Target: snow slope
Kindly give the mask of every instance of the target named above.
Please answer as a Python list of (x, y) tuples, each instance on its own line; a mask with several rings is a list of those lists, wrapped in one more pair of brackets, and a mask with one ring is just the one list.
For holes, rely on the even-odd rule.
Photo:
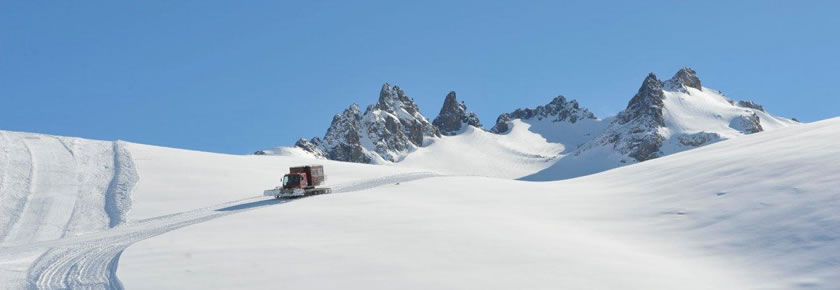
[[(840, 215), (836, 210), (840, 205), (840, 118), (736, 138), (645, 162), (575, 179), (538, 183), (483, 177), (449, 175), (408, 168), (324, 161), (334, 194), (294, 200), (276, 200), (259, 196), (261, 190), (275, 185), (286, 168), (313, 160), (280, 156), (231, 156), (120, 142), (109, 142), (0, 131), (0, 198), (4, 228), (0, 251), (0, 289), (40, 288), (149, 289), (168, 288), (397, 288), (662, 289), (781, 289), (830, 288), (840, 285)], [(131, 203), (123, 198), (131, 190)]]
[[(585, 177), (562, 181), (538, 183), (480, 177), (440, 176), (411, 181), (386, 179), (377, 186), (357, 191), (314, 197), (274, 206), (260, 200), (236, 207), (254, 209), (196, 225), (139, 242), (127, 250), (120, 260), (119, 277), (133, 288), (262, 288), (285, 287), (299, 289), (349, 288), (452, 289), (558, 289), (762, 289), (831, 288), (840, 284), (840, 213), (840, 146), (840, 118), (747, 136)], [(210, 190), (227, 182), (250, 184), (251, 180), (216, 180), (191, 190)], [(355, 176), (357, 164), (338, 163), (329, 166)], [(214, 168), (226, 168), (231, 164), (215, 164)], [(185, 187), (195, 183), (179, 181)], [(146, 179), (149, 184), (164, 182)]]
[[(102, 231), (123, 224), (131, 201), (129, 193), (137, 178), (130, 155), (123, 147), (123, 142), (108, 142), (35, 134), (0, 131), (0, 288), (9, 289), (35, 285), (44, 278), (37, 269), (52, 265), (60, 252), (46, 247), (25, 249), (18, 247), (45, 241), (64, 239)], [(96, 283), (108, 280), (106, 276), (87, 277)], [(109, 263), (115, 256), (106, 257)]]
[(507, 178), (517, 178), (528, 175), (548, 167), (556, 161), (556, 157), (567, 149), (563, 144), (550, 142), (541, 135), (530, 130), (530, 124), (514, 119), (511, 131), (505, 134), (495, 134), (470, 126), (466, 126), (462, 133), (452, 136), (443, 136), (439, 138), (427, 138), (430, 144), (423, 147), (418, 148), (398, 163), (382, 163), (387, 165), (405, 168), (421, 168), (449, 174), (474, 175)]
[[(288, 202), (277, 200), (265, 200), (256, 194), (277, 184), (289, 166), (307, 163), (313, 160), (286, 157), (240, 156), (207, 153), (120, 142), (108, 142), (35, 134), (0, 131), (0, 219), (3, 223), (0, 245), (0, 289), (120, 289), (124, 287), (115, 274), (123, 250), (138, 241), (189, 225), (266, 206)], [(330, 166), (337, 162), (325, 161), (337, 177), (330, 179), (336, 192), (354, 191), (397, 182), (431, 177), (433, 173), (356, 164), (350, 167)]]

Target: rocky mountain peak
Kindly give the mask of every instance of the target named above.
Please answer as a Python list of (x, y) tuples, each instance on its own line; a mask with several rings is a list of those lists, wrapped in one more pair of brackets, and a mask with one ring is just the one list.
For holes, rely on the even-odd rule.
[(311, 153), (316, 156), (322, 156), (332, 160), (359, 162), (365, 163), (370, 162), (370, 158), (366, 155), (360, 141), (359, 135), (362, 117), (360, 111), (359, 105), (353, 104), (339, 114), (335, 115), (328, 130), (323, 139), (314, 138), (310, 140), (300, 139), (295, 145), (300, 148)]
[(538, 106), (533, 109), (529, 108), (521, 109), (517, 109), (510, 113), (504, 113), (499, 116), (491, 132), (498, 133), (502, 133), (506, 132), (510, 129), (507, 123), (514, 119), (528, 120), (533, 119), (539, 120), (548, 119), (554, 122), (564, 122), (575, 123), (580, 120), (585, 119), (596, 119), (596, 116), (587, 109), (580, 107), (576, 100), (567, 101), (565, 97), (561, 95), (551, 100), (548, 104)]
[(594, 144), (611, 144), (615, 150), (639, 161), (649, 160), (661, 156), (660, 148), (665, 138), (658, 133), (658, 128), (665, 126), (663, 111), (665, 98), (663, 88), (664, 84), (651, 72), (645, 79), (637, 93), (630, 101), (626, 109), (618, 114), (617, 118), (602, 135), (598, 138)]
[(479, 119), (475, 113), (467, 112), (466, 106), (463, 101), (459, 103), (456, 96), (456, 92), (452, 91), (447, 94), (438, 116), (434, 119), (433, 124), (444, 135), (453, 135), (460, 131), (464, 125), (468, 125), (480, 128), (482, 127)]
[(689, 67), (684, 67), (677, 72), (671, 79), (665, 82), (665, 88), (669, 90), (678, 90), (684, 87), (689, 87), (697, 89), (702, 91), (702, 85), (700, 80), (697, 76), (695, 71)]
[(381, 87), (378, 102), (367, 107), (364, 113), (361, 113), (359, 105), (353, 104), (342, 113), (335, 116), (323, 139), (314, 138), (310, 140), (303, 139), (298, 141), (295, 146), (312, 153), (316, 156), (323, 156), (328, 159), (333, 160), (368, 163), (378, 156), (385, 160), (396, 161), (417, 146), (422, 146), (424, 137), (433, 137), (440, 136), (438, 129), (429, 122), (427, 118), (421, 114), (417, 104), (399, 87), (386, 83)]
[(641, 118), (649, 118), (655, 125), (664, 126), (664, 118), (662, 113), (662, 109), (664, 105), (664, 101), (663, 83), (658, 79), (654, 73), (649, 73), (635, 96), (629, 102), (626, 109), (618, 115), (618, 121), (623, 124)]
[(380, 91), (378, 102), (375, 106), (376, 109), (379, 109), (393, 113), (398, 111), (401, 109), (412, 115), (416, 114), (420, 111), (413, 99), (409, 98), (399, 86), (392, 86), (386, 82), (383, 85)]

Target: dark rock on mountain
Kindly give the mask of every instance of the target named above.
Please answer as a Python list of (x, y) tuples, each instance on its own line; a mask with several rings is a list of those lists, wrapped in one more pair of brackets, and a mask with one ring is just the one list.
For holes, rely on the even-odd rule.
[(684, 146), (698, 147), (710, 144), (721, 140), (720, 134), (708, 132), (700, 132), (693, 134), (684, 134), (677, 137), (678, 142)]
[(664, 119), (662, 111), (664, 103), (663, 83), (656, 78), (655, 74), (650, 73), (645, 79), (637, 94), (630, 100), (625, 110), (618, 115), (617, 120), (622, 124), (637, 120), (641, 120), (654, 126), (664, 126)]
[(482, 126), (477, 115), (471, 112), (467, 112), (466, 105), (462, 102), (458, 103), (455, 91), (451, 91), (447, 95), (437, 118), (434, 119), (433, 124), (444, 135), (453, 135), (459, 132), (465, 124), (466, 125), (481, 128)]
[(741, 107), (754, 109), (757, 110), (764, 112), (766, 112), (762, 105), (760, 105), (751, 101), (746, 101), (742, 100), (737, 102), (737, 106)]
[(684, 67), (677, 72), (671, 79), (665, 82), (665, 89), (672, 90), (677, 90), (683, 87), (689, 87), (697, 89), (702, 91), (702, 85), (700, 80), (697, 76), (695, 71), (688, 67)]
[(335, 115), (329, 128), (322, 142), (318, 146), (326, 157), (331, 160), (346, 161), (364, 163), (370, 162), (370, 157), (366, 155), (360, 141), (359, 133), (361, 129), (361, 122), (362, 118), (357, 104), (353, 104), (341, 114)]
[(533, 119), (539, 120), (548, 119), (554, 122), (562, 122), (566, 121), (571, 123), (575, 123), (579, 120), (586, 119), (596, 119), (596, 116), (587, 109), (580, 107), (576, 100), (567, 101), (563, 95), (555, 97), (549, 104), (539, 106), (533, 109), (528, 108), (524, 109), (517, 109), (510, 113), (504, 113), (499, 116), (491, 132), (497, 133), (503, 133), (509, 130), (508, 122), (514, 119), (528, 120)]
[(629, 156), (639, 161), (644, 161), (662, 156), (660, 149), (665, 138), (657, 133), (658, 128), (665, 126), (663, 112), (664, 102), (663, 83), (656, 78), (655, 74), (650, 73), (645, 79), (637, 93), (631, 100), (625, 110), (618, 114), (615, 120), (602, 135), (597, 138), (594, 144), (604, 145), (611, 144), (616, 151)]
[(380, 92), (378, 103), (367, 108), (364, 114), (363, 123), (364, 136), (375, 146), (371, 149), (384, 159), (390, 161), (398, 161), (402, 156), (415, 147), (422, 146), (424, 137), (439, 137), (440, 133), (436, 127), (430, 123), (426, 117), (421, 114), (419, 108), (414, 101), (406, 95), (402, 89), (397, 86), (392, 87), (386, 82)]
[(763, 127), (761, 126), (759, 117), (754, 111), (751, 115), (747, 116), (739, 116), (733, 119), (730, 123), (729, 127), (740, 131), (746, 134), (758, 133), (763, 131)]
[(490, 131), (497, 134), (507, 133), (510, 129), (509, 123), (512, 119), (510, 114), (508, 113), (504, 113), (497, 117), (496, 123), (493, 128), (492, 127)]
[(409, 98), (401, 88), (385, 83), (380, 90), (378, 102), (367, 107), (363, 115), (358, 105), (353, 104), (341, 114), (335, 116), (323, 140), (316, 138), (309, 140), (301, 139), (294, 145), (317, 156), (333, 160), (366, 163), (371, 162), (376, 155), (385, 160), (396, 161), (417, 146), (422, 146), (424, 137), (435, 137), (440, 136), (438, 129), (429, 122), (421, 113), (413, 99)]
[(322, 151), (321, 146), (320, 148), (322, 142), (320, 138), (314, 137), (310, 140), (303, 138), (299, 139), (295, 144), (295, 147), (298, 147), (312, 154), (316, 157), (321, 158), (327, 158), (328, 154)]

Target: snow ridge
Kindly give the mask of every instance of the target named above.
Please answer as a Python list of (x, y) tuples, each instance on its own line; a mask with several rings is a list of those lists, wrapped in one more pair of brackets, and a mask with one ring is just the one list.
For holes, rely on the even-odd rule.
[(109, 227), (114, 227), (124, 223), (126, 219), (127, 214), (131, 207), (131, 190), (137, 182), (139, 178), (129, 151), (120, 145), (121, 141), (114, 141), (113, 144), (114, 159), (113, 163), (114, 173), (105, 195), (105, 209), (109, 218)]

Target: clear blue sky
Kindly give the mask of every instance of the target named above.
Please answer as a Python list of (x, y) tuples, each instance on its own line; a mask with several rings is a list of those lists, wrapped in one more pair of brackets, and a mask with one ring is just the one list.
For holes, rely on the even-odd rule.
[(0, 129), (35, 132), (108, 140), (121, 139), (135, 142), (227, 153), (247, 153), (277, 145), (289, 145), (302, 136), (322, 136), (334, 115), (355, 102), (365, 106), (376, 101), (381, 84), (386, 81), (402, 86), (428, 118), (435, 118), (447, 92), (453, 89), (489, 128), (499, 114), (520, 107), (542, 105), (558, 94), (577, 99), (601, 118), (621, 111), (650, 71), (666, 79), (682, 66), (694, 67), (705, 85), (719, 89), (734, 99), (753, 99), (775, 114), (810, 122), (840, 115), (840, 94), (836, 93), (840, 68), (840, 8), (837, 1), (611, 1), (508, 1), (438, 1), (374, 2), (346, 1), (0, 1)]

